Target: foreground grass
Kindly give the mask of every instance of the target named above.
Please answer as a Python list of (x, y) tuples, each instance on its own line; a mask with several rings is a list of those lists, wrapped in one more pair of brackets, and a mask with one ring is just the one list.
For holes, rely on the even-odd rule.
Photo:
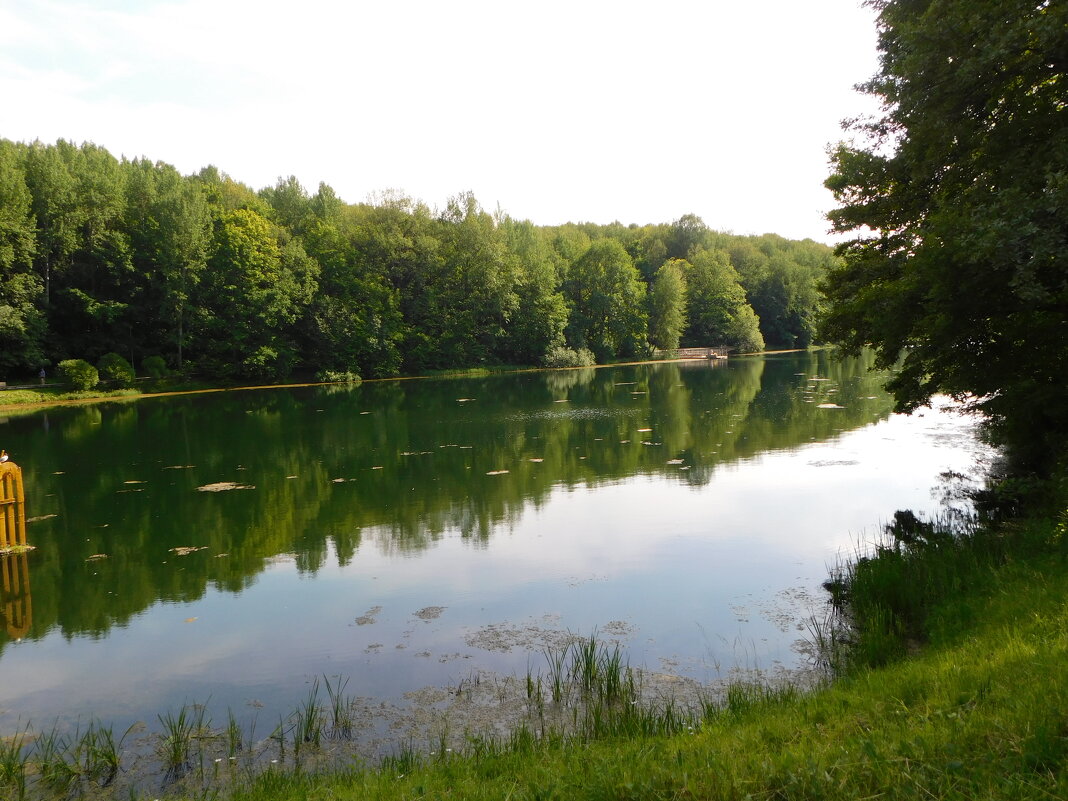
[[(355, 769), (319, 775), (270, 772), (232, 795), (236, 801), (348, 801), (358, 799), (843, 799), (1068, 799), (1068, 519), (1061, 514), (948, 539), (936, 534), (885, 544), (874, 558), (861, 559), (852, 579), (871, 583), (872, 563), (882, 559), (901, 585), (874, 580), (875, 590), (849, 587), (866, 604), (885, 596), (866, 633), (854, 628), (854, 655), (835, 684), (809, 694), (786, 688), (737, 686), (690, 729), (674, 735), (613, 734), (611, 725), (598, 737), (538, 738), (521, 733), (505, 744), (474, 743), (467, 756), (418, 756), (409, 750), (375, 770)], [(865, 636), (883, 644), (870, 651), (879, 668), (862, 663)], [(925, 644), (919, 653), (901, 660), (895, 654), (920, 639)], [(924, 603), (903, 601), (912, 594)]]

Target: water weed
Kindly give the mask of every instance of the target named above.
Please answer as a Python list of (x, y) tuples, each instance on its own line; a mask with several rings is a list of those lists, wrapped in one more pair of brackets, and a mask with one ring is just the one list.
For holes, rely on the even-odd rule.
[(166, 778), (180, 778), (192, 765), (192, 749), (194, 738), (203, 731), (203, 706), (199, 711), (188, 706), (183, 706), (176, 715), (170, 711), (158, 717), (163, 730), (158, 746), (158, 752), (164, 765)]
[(15, 793), (14, 797), (20, 801), (25, 797), (26, 787), (26, 776), (28, 757), (28, 739), (29, 729), (28, 725), (8, 738), (0, 738), (0, 787)]

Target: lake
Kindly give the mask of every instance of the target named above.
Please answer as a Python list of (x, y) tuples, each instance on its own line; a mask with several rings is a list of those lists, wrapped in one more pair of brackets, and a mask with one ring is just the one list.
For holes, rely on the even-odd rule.
[(825, 351), (690, 362), (327, 386), (243, 390), (57, 408), (0, 419), (0, 443), (24, 469), (32, 553), (4, 560), (4, 623), (0, 633), (0, 731), (9, 733), (26, 725), (72, 727), (96, 718), (122, 729), (138, 720), (159, 729), (157, 714), (199, 702), (220, 722), (230, 709), (247, 725), (259, 719), (259, 737), (300, 702), (317, 676), (342, 676), (367, 705), (366, 730), (380, 751), (412, 731), (401, 723), (404, 709), (444, 709), (442, 689), (523, 674), (543, 663), (543, 651), (573, 634), (592, 634), (620, 644), (632, 666), (677, 680), (713, 681), (739, 669), (785, 674), (805, 667), (805, 619), (825, 609), (821, 583), (836, 560), (871, 541), (897, 508), (929, 513), (940, 507), (948, 473), (972, 473), (990, 454), (976, 442), (973, 420), (942, 409), (900, 417), (865, 358), (833, 360)]

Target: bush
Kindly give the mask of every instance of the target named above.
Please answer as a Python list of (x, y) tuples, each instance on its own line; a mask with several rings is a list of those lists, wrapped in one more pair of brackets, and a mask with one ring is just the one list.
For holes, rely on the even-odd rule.
[(155, 355), (144, 358), (142, 362), (142, 371), (151, 378), (162, 378), (168, 375), (169, 371), (165, 361), (161, 356)]
[(551, 368), (584, 367), (593, 366), (596, 362), (594, 355), (588, 348), (581, 348), (577, 350), (564, 347), (553, 347), (548, 350), (544, 357), (544, 366)]
[(349, 371), (321, 370), (316, 375), (316, 380), (325, 383), (352, 383), (357, 384), (362, 382), (361, 376), (355, 372)]
[(57, 367), (59, 377), (62, 382), (77, 390), (89, 390), (96, 386), (99, 381), (98, 370), (85, 360), (77, 359), (68, 359), (60, 362)]
[(131, 387), (135, 378), (135, 371), (131, 364), (118, 353), (111, 352), (102, 356), (98, 362), (97, 369), (101, 379), (112, 382), (120, 387)]

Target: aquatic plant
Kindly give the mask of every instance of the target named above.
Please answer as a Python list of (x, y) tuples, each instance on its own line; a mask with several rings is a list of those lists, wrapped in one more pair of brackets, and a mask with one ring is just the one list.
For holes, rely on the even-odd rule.
[(203, 721), (203, 712), (198, 713), (187, 706), (182, 706), (177, 714), (170, 712), (157, 716), (164, 729), (157, 748), (165, 769), (165, 777), (174, 779), (182, 776), (191, 765), (191, 751), (194, 735), (197, 734)]
[(133, 727), (129, 727), (117, 743), (111, 727), (92, 722), (78, 745), (85, 777), (103, 786), (108, 786), (113, 782), (120, 768), (122, 743)]
[(319, 689), (319, 682), (316, 677), (308, 694), (294, 714), (293, 740), (295, 755), (299, 757), (302, 744), (309, 743), (317, 747), (321, 744), (325, 720), (322, 708), (318, 701)]
[(336, 676), (336, 682), (331, 682), (329, 677), (324, 674), (323, 679), (329, 701), (330, 725), (330, 736), (334, 739), (351, 739), (354, 727), (354, 720), (352, 712), (353, 699), (344, 693), (349, 681), (348, 677)]
[(27, 749), (27, 742), (29, 729), (28, 724), (23, 730), (15, 732), (12, 736), (0, 739), (0, 788), (6, 788), (15, 792), (17, 801), (21, 801), (25, 798), (26, 788), (26, 774), (28, 758)]

